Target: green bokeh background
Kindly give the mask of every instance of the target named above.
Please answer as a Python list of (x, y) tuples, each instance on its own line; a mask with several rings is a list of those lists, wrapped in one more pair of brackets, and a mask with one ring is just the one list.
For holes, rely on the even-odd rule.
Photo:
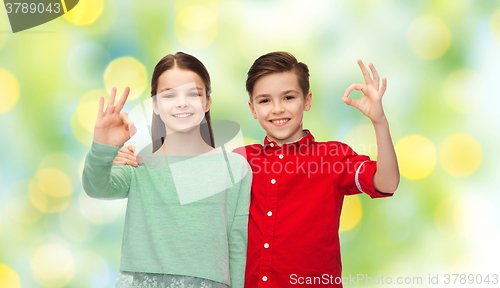
[[(500, 273), (499, 227), (499, 132), (500, 2), (491, 0), (399, 1), (394, 0), (312, 1), (148, 1), (82, 0), (72, 12), (81, 14), (67, 15), (27, 31), (11, 34), (6, 11), (0, 9), (0, 252), (0, 283), (12, 287), (112, 287), (119, 268), (121, 241), (126, 201), (104, 201), (90, 198), (83, 192), (80, 179), (83, 161), (93, 137), (83, 123), (89, 123), (88, 107), (113, 86), (118, 86), (119, 95), (127, 83), (106, 81), (106, 73), (124, 73), (135, 80), (145, 70), (145, 87), (131, 86), (136, 96), (124, 106), (125, 113), (148, 98), (152, 71), (157, 62), (166, 54), (182, 51), (198, 57), (207, 67), (212, 77), (212, 118), (232, 120), (240, 124), (247, 143), (262, 142), (265, 134), (248, 109), (245, 87), (246, 72), (256, 58), (270, 51), (289, 51), (310, 68), (313, 103), (311, 111), (305, 113), (304, 127), (311, 130), (317, 141), (338, 140), (346, 142), (359, 152), (375, 157), (375, 150), (365, 148), (375, 143), (370, 121), (355, 109), (340, 101), (344, 91), (351, 83), (362, 83), (363, 79), (355, 60), (374, 63), (380, 75), (389, 79), (383, 103), (402, 170), (401, 184), (393, 198), (372, 200), (365, 194), (346, 204), (344, 213), (350, 212), (352, 228), (340, 233), (344, 276), (361, 274), (373, 277), (422, 277), (423, 284), (391, 286), (438, 287), (428, 283), (428, 277), (438, 275), (441, 284), (445, 273), (482, 274)], [(124, 56), (137, 62), (129, 67), (109, 68)]]

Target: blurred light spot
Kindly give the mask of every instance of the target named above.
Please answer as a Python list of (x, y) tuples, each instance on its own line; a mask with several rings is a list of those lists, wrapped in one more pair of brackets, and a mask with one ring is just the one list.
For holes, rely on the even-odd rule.
[[(109, 94), (105, 90), (101, 89), (102, 90), (94, 90), (87, 93), (82, 97), (79, 103), (71, 117), (70, 122), (70, 126), (74, 137), (81, 143), (85, 145), (90, 147), (93, 137), (93, 130), (97, 117), (99, 106), (99, 101), (100, 97), (103, 97), (105, 102), (104, 111), (105, 111), (109, 98)], [(119, 100), (115, 98), (115, 105)]]
[(433, 143), (423, 136), (415, 134), (404, 137), (397, 142), (395, 149), (397, 155), (399, 167), (402, 176), (408, 179), (413, 180), (422, 179), (428, 176), (433, 170), (436, 164), (436, 150)]
[(344, 196), (344, 201), (341, 215), (340, 220), (339, 232), (348, 231), (352, 229), (358, 224), (362, 217), (362, 207), (360, 199), (357, 195), (350, 195), (345, 197)]
[(73, 188), (71, 181), (67, 175), (59, 169), (53, 168), (46, 168), (39, 171), (36, 176), (36, 180), (30, 181), (29, 192), (31, 203), (40, 211), (46, 213), (56, 213), (64, 210), (71, 201)]
[(82, 160), (79, 166), (78, 173), (78, 174), (80, 178), (83, 174), (83, 172), (85, 165), (85, 161), (86, 155)]
[(99, 18), (103, 11), (104, 5), (104, 0), (80, 0), (76, 6), (71, 10), (67, 13), (64, 14), (65, 19), (72, 24), (78, 26), (83, 26), (91, 24), (95, 22)]
[(116, 87), (117, 89), (115, 100), (120, 99), (126, 86), (131, 87), (127, 101), (137, 99), (145, 90), (148, 85), (147, 74), (145, 66), (133, 57), (122, 57), (114, 60), (109, 64), (104, 73), (104, 82), (107, 91), (111, 92), (112, 87)]
[(444, 236), (452, 238), (456, 237), (458, 235), (456, 219), (460, 219), (462, 213), (460, 205), (458, 199), (455, 197), (449, 197), (442, 200), (438, 205), (434, 213), (435, 224), (439, 232)]
[(57, 153), (52, 153), (46, 156), (41, 160), (37, 170), (42, 170), (48, 168), (55, 168), (63, 172), (70, 178), (73, 185), (81, 183), (81, 173), (78, 173), (78, 162), (71, 156), (66, 153), (62, 152), (55, 152)]
[(79, 206), (84, 217), (92, 223), (100, 225), (112, 222), (125, 213), (126, 207), (126, 200), (113, 200), (113, 201), (90, 198), (85, 192), (82, 192), (78, 198)]
[(454, 221), (458, 232), (463, 236), (478, 240), (491, 239), (494, 233), (496, 227), (496, 218), (495, 207), (491, 204), (490, 200), (485, 199), (484, 197), (472, 195), (473, 196), (466, 196), (461, 198), (460, 205), (463, 214), (455, 214)]
[(344, 138), (344, 143), (348, 144), (354, 150), (359, 154), (367, 155), (373, 160), (377, 160), (377, 147), (375, 133), (372, 125), (368, 124), (362, 124), (356, 126), (349, 130)]
[(70, 287), (75, 288), (85, 288), (90, 287), (97, 288), (112, 287), (110, 280), (114, 281), (114, 279), (111, 279), (109, 266), (104, 258), (98, 254), (93, 251), (89, 250), (84, 251), (80, 252), (75, 255), (76, 273), (70, 284)]
[(4, 206), (5, 211), (8, 217), (20, 224), (25, 224), (34, 223), (38, 221), (41, 217), (42, 213), (33, 206), (28, 195), (29, 185), (29, 181), (21, 180), (22, 181), (15, 182), (8, 187), (4, 195), (2, 203)]
[[(0, 15), (0, 31), (11, 31), (11, 26), (6, 16), (5, 18), (3, 13), (1, 14)], [(1, 33), (0, 36), (0, 49), (2, 48), (7, 41), (8, 38), (10, 33)]]
[(55, 197), (65, 197), (71, 195), (72, 191), (72, 184), (70, 180), (67, 175), (63, 172), (57, 169), (53, 168), (46, 168), (38, 172), (36, 176), (41, 186), (45, 191), (48, 195)]
[(103, 74), (106, 67), (106, 63), (109, 63), (110, 59), (109, 53), (104, 48), (97, 44), (92, 42), (82, 42), (84, 43), (79, 43), (72, 46), (68, 54), (67, 62), (67, 66), (71, 80), (80, 85), (86, 87), (91, 87), (102, 86), (102, 79), (101, 75)]
[(500, 9), (499, 9), (494, 12), (489, 21), (489, 29), (491, 36), (500, 47)]
[(393, 241), (404, 242), (410, 240), (416, 231), (415, 227), (416, 211), (418, 208), (419, 201), (413, 196), (416, 194), (408, 193), (409, 194), (400, 195), (393, 199), (388, 199), (382, 204), (379, 212), (385, 214), (386, 216), (389, 231), (388, 235)]
[(193, 5), (184, 8), (178, 12), (174, 25), (175, 35), (181, 44), (191, 49), (198, 49), (205, 48), (213, 42), (217, 34), (217, 12), (213, 8), (211, 9), (206, 6), (197, 5)]
[(17, 273), (12, 269), (8, 266), (4, 264), (0, 264), (0, 288), (21, 288), (21, 284), (20, 279)]
[[(259, 141), (258, 140), (251, 137), (245, 137), (243, 138), (244, 144), (245, 145), (249, 145), (258, 144), (261, 142)], [(238, 146), (241, 147), (243, 146)]]
[(439, 153), (440, 163), (444, 170), (451, 175), (457, 177), (464, 177), (473, 174), (479, 167), (482, 161), (482, 150), (481, 145), (472, 135), (465, 133), (459, 133), (450, 135), (444, 139), (439, 149)]
[(446, 80), (444, 84), (443, 91), (446, 102), (452, 109), (458, 112), (465, 113), (474, 111), (481, 105), (483, 98), (487, 93), (486, 88), (486, 83), (480, 75), (474, 71), (466, 69), (453, 72)]
[(424, 60), (429, 60), (439, 58), (446, 52), (450, 45), (451, 39), (449, 28), (447, 26), (442, 20), (434, 16), (428, 15), (419, 18), (413, 21), (409, 28), (407, 37), (410, 49), (416, 56)]
[(19, 98), (19, 85), (17, 80), (15, 76), (6, 70), (0, 68), (0, 114), (10, 111), (17, 102)]
[(50, 244), (41, 247), (35, 252), (31, 260), (31, 265), (36, 281), (43, 286), (49, 288), (57, 288), (65, 286), (69, 283), (75, 274), (74, 259), (72, 254), (63, 246), (59, 244)]
[(73, 205), (69, 205), (64, 211), (59, 214), (59, 220), (63, 231), (67, 236), (76, 241), (81, 242), (88, 239), (89, 231), (90, 229), (88, 221), (84, 218), (79, 209)]

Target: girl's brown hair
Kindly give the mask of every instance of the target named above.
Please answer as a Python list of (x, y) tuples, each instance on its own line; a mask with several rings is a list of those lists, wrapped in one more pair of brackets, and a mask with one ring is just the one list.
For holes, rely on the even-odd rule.
[[(159, 61), (153, 72), (151, 86), (151, 97), (157, 95), (158, 81), (160, 75), (166, 71), (176, 67), (196, 73), (202, 80), (206, 89), (206, 95), (207, 101), (210, 101), (211, 83), (209, 74), (203, 63), (193, 56), (182, 52), (178, 52), (175, 54), (168, 54)], [(151, 135), (153, 143), (153, 153), (162, 146), (166, 135), (165, 125), (158, 114), (153, 113), (152, 120)], [(210, 118), (210, 109), (205, 115), (206, 123), (202, 123), (200, 126), (200, 132), (204, 141), (215, 149), (214, 138)], [(156, 97), (154, 97), (152, 101), (156, 101)]]
[(275, 73), (292, 71), (297, 75), (298, 83), (305, 97), (309, 91), (309, 71), (307, 65), (301, 62), (298, 62), (296, 58), (291, 54), (287, 52), (272, 52), (261, 56), (253, 63), (247, 74), (246, 89), (249, 94), (251, 102), (253, 101), (252, 96), (253, 91), (256, 81), (263, 76)]

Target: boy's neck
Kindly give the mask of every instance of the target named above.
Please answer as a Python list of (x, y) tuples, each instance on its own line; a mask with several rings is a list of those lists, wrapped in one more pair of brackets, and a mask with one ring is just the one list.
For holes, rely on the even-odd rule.
[(279, 145), (277, 146), (282, 146), (284, 144), (298, 141), (299, 140), (304, 137), (304, 131), (301, 127), (300, 129), (289, 137), (283, 139), (279, 139), (272, 137), (274, 136), (266, 135), (269, 141), (273, 141), (277, 143)]

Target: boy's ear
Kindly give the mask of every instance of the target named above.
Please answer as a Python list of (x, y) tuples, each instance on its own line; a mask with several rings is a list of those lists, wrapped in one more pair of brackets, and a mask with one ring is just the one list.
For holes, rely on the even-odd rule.
[(304, 110), (307, 111), (309, 111), (311, 107), (312, 103), (312, 93), (313, 92), (309, 91), (305, 98), (305, 106)]
[(248, 101), (249, 107), (254, 117), (254, 119), (258, 119), (257, 116), (255, 109), (253, 106), (252, 102), (250, 100)]

